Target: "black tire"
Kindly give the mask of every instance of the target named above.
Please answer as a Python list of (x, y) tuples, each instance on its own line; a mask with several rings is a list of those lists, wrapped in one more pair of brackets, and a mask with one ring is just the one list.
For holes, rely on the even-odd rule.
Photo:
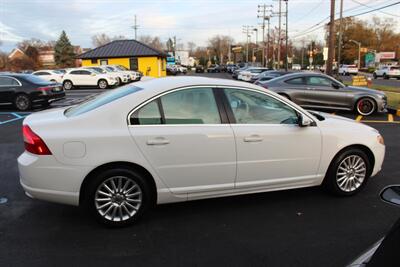
[[(363, 189), (367, 182), (371, 174), (371, 164), (370, 160), (364, 151), (360, 149), (356, 148), (350, 148), (340, 152), (333, 160), (330, 165), (327, 172), (324, 180), (323, 185), (327, 190), (336, 195), (343, 196), (351, 196), (356, 194)], [(338, 182), (337, 177), (339, 169), (340, 164), (347, 158), (353, 156), (360, 157), (364, 161), (365, 167), (365, 176), (361, 183), (358, 187), (351, 191), (346, 191), (342, 189), (339, 185), (341, 182)]]
[[(154, 196), (152, 196), (152, 191), (150, 186), (146, 179), (140, 174), (132, 170), (121, 167), (123, 168), (118, 168), (107, 170), (101, 173), (92, 179), (89, 183), (84, 193), (83, 200), (84, 200), (83, 205), (91, 214), (99, 222), (107, 226), (112, 227), (122, 227), (127, 226), (137, 221), (143, 214), (146, 210), (153, 206), (154, 202)], [(109, 214), (101, 215), (96, 206), (95, 200), (97, 191), (104, 182), (114, 177), (124, 177), (129, 180), (133, 183), (137, 185), (141, 194), (141, 202), (139, 207), (134, 214), (130, 217), (124, 220), (117, 221), (106, 218)], [(122, 200), (123, 203), (117, 204), (114, 204), (122, 206), (125, 205), (126, 201)]]
[(109, 86), (107, 81), (103, 79), (100, 79), (98, 82), (98, 87), (101, 89), (107, 89)]
[(64, 90), (69, 90), (73, 89), (74, 86), (73, 85), (72, 81), (68, 80), (67, 80), (63, 82), (63, 86)]
[(386, 75), (386, 73), (384, 73), (383, 76), (384, 79), (389, 79), (389, 76)]
[(117, 77), (117, 84), (114, 86), (118, 86), (122, 85), (122, 81), (120, 77)]
[(355, 110), (356, 108), (357, 113), (363, 116), (367, 116), (371, 115), (376, 112), (377, 106), (376, 101), (371, 98), (367, 97), (364, 97), (360, 99), (356, 102)]
[(22, 111), (26, 111), (30, 109), (32, 105), (32, 103), (28, 95), (24, 94), (18, 94), (14, 99), (14, 105), (17, 110)]
[(377, 79), (378, 78), (376, 73), (373, 73), (373, 79)]

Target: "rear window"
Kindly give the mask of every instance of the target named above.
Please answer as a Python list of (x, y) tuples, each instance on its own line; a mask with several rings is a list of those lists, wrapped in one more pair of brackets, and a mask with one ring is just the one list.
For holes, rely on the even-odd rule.
[(116, 100), (136, 92), (142, 90), (142, 88), (134, 86), (128, 87), (122, 87), (118, 89), (100, 94), (77, 105), (69, 108), (63, 113), (67, 117), (71, 117), (80, 115), (95, 109), (99, 107), (112, 102)]
[(43, 79), (38, 76), (32, 75), (24, 75), (23, 78), (27, 81), (34, 84), (38, 84), (40, 85), (45, 84), (49, 84), (49, 82), (48, 81)]

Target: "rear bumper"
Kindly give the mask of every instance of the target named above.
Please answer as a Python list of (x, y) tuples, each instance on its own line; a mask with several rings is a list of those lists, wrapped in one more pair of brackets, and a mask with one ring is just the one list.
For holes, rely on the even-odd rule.
[(89, 168), (80, 166), (70, 166), (64, 165), (57, 161), (54, 156), (38, 156), (25, 151), (18, 159), (18, 166), (20, 178), (20, 183), (27, 195), (33, 198), (53, 202), (71, 205), (79, 205), (79, 196), (80, 188), (84, 178), (89, 171)]
[(53, 94), (46, 95), (42, 95), (38, 96), (32, 100), (32, 101), (36, 103), (37, 102), (43, 103), (44, 102), (50, 103), (56, 101), (64, 99), (66, 95), (65, 92), (62, 92)]

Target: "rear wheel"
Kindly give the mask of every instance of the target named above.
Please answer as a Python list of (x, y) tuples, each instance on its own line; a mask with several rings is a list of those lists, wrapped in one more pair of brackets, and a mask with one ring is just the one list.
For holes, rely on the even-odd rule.
[(356, 107), (357, 111), (360, 115), (366, 116), (370, 115), (374, 113), (376, 109), (376, 105), (374, 100), (369, 98), (361, 98), (361, 99), (357, 101)]
[(20, 111), (25, 111), (30, 109), (31, 107), (31, 101), (28, 95), (24, 94), (20, 94), (16, 96), (14, 100), (14, 106)]
[(121, 168), (108, 170), (95, 177), (90, 183), (85, 198), (85, 205), (98, 221), (108, 226), (119, 227), (128, 225), (136, 221), (151, 204), (152, 200), (151, 191), (147, 182), (140, 174), (128, 169)]
[(389, 77), (385, 72), (383, 75), (384, 80), (385, 79), (389, 79)]
[(376, 79), (377, 79), (377, 74), (375, 73), (373, 73), (373, 78)]
[(324, 182), (325, 187), (335, 194), (345, 196), (350, 196), (355, 194), (359, 192), (365, 185), (371, 173), (370, 171), (371, 165), (368, 157), (365, 152), (360, 149), (356, 148), (351, 148), (344, 151), (335, 158), (331, 164), (329, 168), (326, 176)]

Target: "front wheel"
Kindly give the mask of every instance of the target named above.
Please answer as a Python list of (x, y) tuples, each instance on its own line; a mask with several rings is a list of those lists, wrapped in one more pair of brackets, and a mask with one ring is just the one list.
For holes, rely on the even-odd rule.
[(359, 192), (365, 185), (371, 173), (370, 170), (371, 167), (369, 159), (365, 152), (357, 148), (350, 148), (352, 149), (345, 150), (334, 159), (329, 168), (326, 176), (324, 182), (325, 187), (330, 191), (335, 194), (345, 196), (350, 196), (355, 194)]
[(116, 227), (120, 227), (128, 225), (136, 221), (151, 204), (152, 200), (150, 187), (144, 177), (133, 171), (128, 169), (121, 168), (108, 170), (102, 173), (93, 179), (89, 185), (85, 201), (86, 206), (98, 221), (108, 226)]
[(375, 101), (369, 98), (361, 98), (361, 99), (357, 101), (356, 108), (358, 113), (363, 116), (367, 116), (372, 114), (375, 112), (376, 108), (376, 106)]
[(64, 81), (63, 86), (64, 90), (71, 90), (73, 87), (73, 85), (71, 81), (67, 80), (68, 81)]
[(377, 79), (377, 74), (375, 73), (373, 73), (373, 79)]
[(100, 80), (98, 83), (98, 87), (101, 89), (106, 89), (108, 86), (108, 84), (106, 80)]

